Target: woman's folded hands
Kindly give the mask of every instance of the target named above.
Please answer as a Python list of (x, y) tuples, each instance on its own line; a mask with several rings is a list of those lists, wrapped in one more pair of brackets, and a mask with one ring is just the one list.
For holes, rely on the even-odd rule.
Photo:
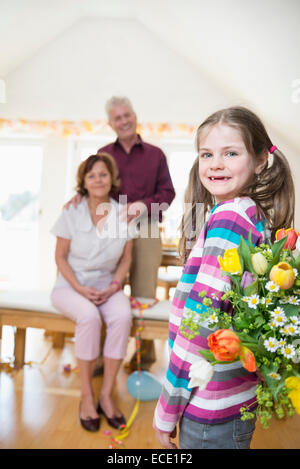
[(117, 285), (113, 284), (111, 285), (110, 285), (106, 288), (102, 290), (99, 290), (94, 287), (89, 287), (81, 285), (78, 289), (78, 292), (86, 298), (91, 301), (96, 305), (98, 306), (102, 304), (107, 301), (110, 296), (116, 292), (118, 288)]

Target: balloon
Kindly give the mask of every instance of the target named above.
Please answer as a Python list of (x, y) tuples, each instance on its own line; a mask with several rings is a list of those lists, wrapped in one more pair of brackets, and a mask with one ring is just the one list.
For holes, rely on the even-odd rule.
[(136, 399), (140, 398), (141, 401), (146, 401), (157, 400), (160, 395), (162, 387), (161, 383), (150, 373), (146, 371), (141, 371), (139, 374), (137, 370), (128, 377), (127, 382), (127, 389), (130, 395)]

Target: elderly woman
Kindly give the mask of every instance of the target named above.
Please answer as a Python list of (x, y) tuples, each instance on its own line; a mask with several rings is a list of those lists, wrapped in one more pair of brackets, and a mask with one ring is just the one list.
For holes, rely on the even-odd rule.
[[(99, 414), (103, 413), (109, 424), (115, 428), (126, 423), (120, 411), (115, 405), (112, 398), (113, 387), (120, 366), (126, 352), (131, 325), (131, 310), (129, 300), (120, 288), (129, 270), (131, 259), (132, 243), (127, 233), (127, 225), (119, 216), (119, 204), (109, 196), (110, 192), (118, 189), (119, 185), (117, 168), (112, 157), (107, 152), (89, 156), (79, 167), (77, 175), (77, 190), (83, 197), (81, 202), (77, 207), (71, 206), (63, 211), (51, 231), (57, 238), (55, 257), (59, 273), (51, 297), (52, 304), (63, 314), (76, 322), (75, 350), (81, 381), (81, 399), (79, 411), (81, 425), (87, 430), (94, 431), (99, 430), (100, 420)], [(103, 321), (106, 325), (106, 335), (103, 352), (104, 358), (104, 373), (103, 382), (97, 406), (95, 402), (92, 385), (92, 378), (100, 346), (101, 330)]]

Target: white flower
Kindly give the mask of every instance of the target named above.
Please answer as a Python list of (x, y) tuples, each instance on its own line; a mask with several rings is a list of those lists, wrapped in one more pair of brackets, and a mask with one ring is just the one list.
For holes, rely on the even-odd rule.
[(276, 380), (280, 380), (281, 377), (280, 374), (279, 374), (275, 372), (272, 372), (267, 375)]
[(299, 325), (299, 317), (297, 316), (291, 316), (289, 319), (292, 324), (295, 325)]
[(272, 320), (268, 323), (271, 329), (275, 329), (273, 328), (277, 327), (277, 325), (274, 320), (275, 319), (270, 319)]
[(284, 315), (284, 310), (282, 308), (278, 307), (276, 308), (272, 311), (270, 313), (273, 318), (279, 315)]
[(278, 315), (274, 317), (273, 316), (272, 322), (274, 322), (278, 328), (279, 325), (280, 326), (281, 326), (285, 323), (286, 319), (285, 315), (283, 313), (282, 315)]
[(217, 323), (218, 321), (218, 317), (216, 313), (212, 313), (208, 318), (208, 323), (210, 324)]
[(280, 333), (286, 336), (290, 335), (289, 334), (288, 328), (286, 326), (280, 329)]
[(286, 344), (286, 339), (282, 339), (284, 338), (280, 339), (278, 343), (279, 347), (281, 347), (281, 348), (285, 346)]
[(278, 346), (278, 342), (275, 338), (271, 337), (270, 338), (265, 340), (264, 343), (265, 348), (269, 351), (271, 352), (275, 352), (277, 350)]
[(278, 292), (280, 288), (279, 285), (278, 285), (272, 281), (269, 281), (266, 285), (267, 290), (271, 292)]
[(286, 344), (286, 345), (281, 348), (281, 353), (287, 358), (292, 358), (295, 354), (295, 349), (293, 345)]
[(300, 300), (295, 296), (290, 296), (292, 297), (289, 297), (288, 303), (294, 305), (298, 305), (300, 304)]
[(278, 301), (280, 302), (278, 303), (283, 304), (287, 304), (289, 302), (289, 298), (291, 297), (287, 296), (286, 296)]
[(296, 327), (292, 324), (287, 324), (289, 325), (285, 325), (285, 329), (287, 329), (288, 336), (289, 335), (294, 335), (298, 333), (298, 328)]
[(256, 294), (253, 295), (249, 297), (248, 296), (247, 302), (249, 307), (253, 309), (256, 309), (258, 304), (259, 304), (259, 296)]
[(275, 310), (271, 311), (272, 322), (276, 324), (278, 326), (282, 326), (287, 320), (287, 319), (282, 308), (278, 307)]
[(295, 279), (298, 275), (298, 270), (295, 268), (293, 268), (294, 273), (295, 275)]
[(272, 299), (268, 297), (267, 298), (266, 296), (265, 301), (266, 306), (268, 306), (272, 304)]
[(214, 369), (212, 365), (208, 361), (201, 357), (197, 362), (193, 363), (190, 367), (189, 376), (190, 380), (188, 386), (190, 388), (197, 387), (198, 385), (200, 391), (204, 390), (211, 379), (214, 373)]

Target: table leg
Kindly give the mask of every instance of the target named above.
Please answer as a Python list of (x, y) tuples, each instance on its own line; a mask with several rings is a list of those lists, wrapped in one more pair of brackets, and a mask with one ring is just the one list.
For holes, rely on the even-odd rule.
[(23, 367), (23, 366), (25, 362), (25, 354), (26, 334), (26, 329), (17, 328), (15, 335), (14, 354), (15, 359), (14, 362), (15, 366)]
[(53, 348), (58, 348), (62, 349), (64, 347), (65, 337), (65, 333), (57, 332), (55, 332), (53, 336)]

